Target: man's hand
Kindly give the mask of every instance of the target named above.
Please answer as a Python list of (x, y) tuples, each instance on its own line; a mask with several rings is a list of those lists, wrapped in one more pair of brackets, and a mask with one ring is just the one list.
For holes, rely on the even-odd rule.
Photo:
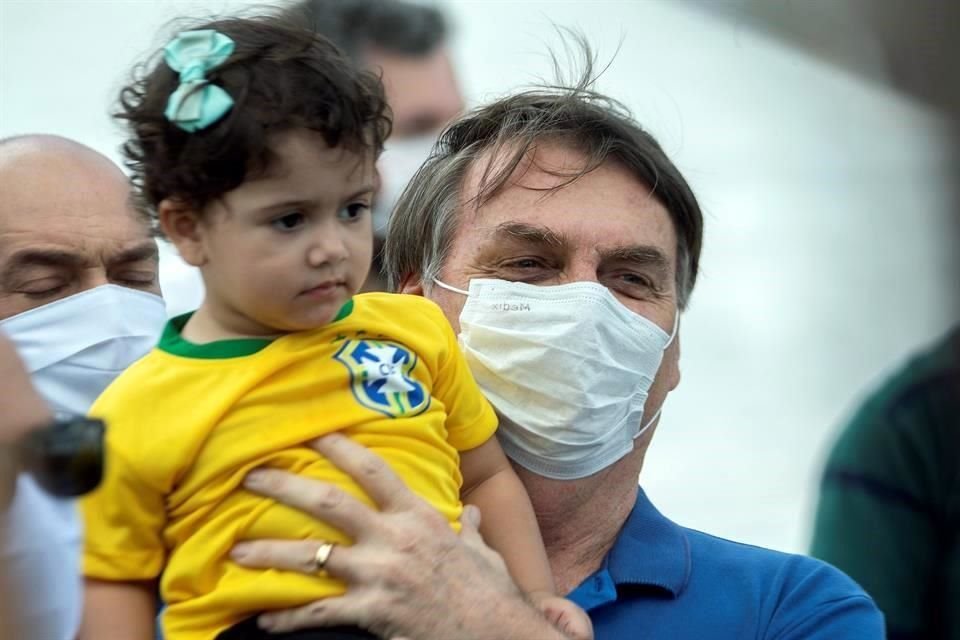
[(571, 640), (593, 640), (594, 636), (592, 623), (587, 613), (572, 601), (555, 595), (538, 593), (539, 594), (526, 594), (534, 603), (551, 623)]
[[(301, 510), (337, 528), (354, 540), (353, 546), (336, 545), (323, 566), (326, 572), (348, 583), (348, 591), (342, 596), (327, 598), (294, 609), (263, 614), (259, 622), (266, 630), (277, 631), (346, 624), (358, 625), (386, 639), (457, 640), (564, 640), (564, 636), (528, 603), (511, 580), (501, 557), (484, 544), (478, 532), (479, 510), (465, 506), (459, 537), (437, 511), (409, 490), (381, 458), (341, 435), (333, 434), (314, 441), (311, 446), (350, 476), (364, 489), (381, 511), (373, 510), (335, 486), (277, 470), (259, 469), (248, 475), (247, 488)], [(235, 561), (245, 566), (315, 573), (317, 551), (324, 540), (254, 541), (238, 544), (232, 555)]]

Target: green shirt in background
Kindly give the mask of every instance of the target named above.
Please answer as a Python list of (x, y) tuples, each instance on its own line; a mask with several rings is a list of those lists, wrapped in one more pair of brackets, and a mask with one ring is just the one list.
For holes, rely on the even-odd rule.
[(886, 618), (889, 639), (960, 640), (960, 327), (956, 327), (948, 337), (910, 362), (864, 402), (833, 448), (823, 476), (811, 554), (844, 570), (873, 597)]

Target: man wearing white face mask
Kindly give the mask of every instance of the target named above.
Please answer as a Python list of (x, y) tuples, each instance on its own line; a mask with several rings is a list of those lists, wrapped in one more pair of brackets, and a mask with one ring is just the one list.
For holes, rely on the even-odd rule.
[[(666, 396), (680, 383), (678, 317), (689, 299), (697, 274), (703, 228), (700, 207), (685, 180), (652, 137), (617, 103), (589, 90), (589, 71), (581, 85), (568, 90), (546, 89), (518, 93), (472, 112), (444, 131), (436, 150), (399, 201), (388, 234), (384, 265), (392, 288), (435, 300), (458, 333), (472, 372), (501, 417), (498, 437), (532, 499), (558, 590), (589, 611), (597, 640), (700, 638), (743, 640), (855, 640), (883, 638), (882, 618), (871, 599), (849, 578), (823, 562), (735, 543), (677, 525), (658, 512), (637, 481)], [(314, 445), (364, 486), (380, 507), (374, 512), (330, 486), (265, 469), (250, 477), (248, 486), (350, 532), (356, 542), (350, 549), (337, 547), (326, 559), (325, 571), (348, 581), (348, 593), (336, 602), (270, 614), (266, 622), (275, 630), (348, 622), (387, 631), (386, 637), (520, 640), (554, 638), (549, 629), (531, 620), (466, 522), (459, 540), (430, 525), (430, 511), (401, 488), (388, 469), (356, 444), (340, 439)], [(260, 541), (244, 546), (246, 565), (302, 571), (317, 541)]]
[[(0, 140), (0, 275), (0, 330), (12, 343), (30, 375), (31, 381), (52, 412), (65, 421), (84, 414), (113, 378), (152, 347), (166, 319), (157, 278), (157, 249), (148, 227), (131, 206), (128, 180), (111, 161), (85, 146), (59, 137), (32, 135)], [(73, 501), (50, 496), (27, 474), (18, 475), (11, 505), (2, 508), (3, 541), (0, 553), (6, 579), (16, 582), (23, 597), (18, 611), (28, 633), (10, 637), (73, 640), (80, 618), (79, 550), (81, 533)]]

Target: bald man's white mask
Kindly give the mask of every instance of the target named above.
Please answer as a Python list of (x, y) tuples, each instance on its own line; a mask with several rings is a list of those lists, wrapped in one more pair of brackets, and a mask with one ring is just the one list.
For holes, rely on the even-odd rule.
[(641, 426), (645, 404), (665, 351), (676, 333), (676, 321), (670, 335), (648, 319), (625, 308), (605, 286), (591, 281), (552, 286), (539, 286), (493, 279), (472, 279), (467, 292), (434, 280), (438, 286), (469, 296), (460, 315), (460, 344), (474, 377), (501, 417), (498, 437), (506, 454), (517, 464), (544, 477), (566, 480), (584, 478), (605, 468), (632, 452), (634, 441), (654, 423), (660, 411)]
[(9, 336), (28, 370), (35, 387), (53, 411), (70, 414), (86, 414), (93, 402), (115, 378), (155, 345), (166, 321), (165, 307), (161, 296), (115, 285), (103, 285), (27, 311), (0, 321), (0, 329)]
[(385, 147), (377, 162), (381, 178), (381, 186), (374, 203), (373, 212), (373, 227), (375, 235), (379, 237), (385, 236), (391, 214), (405, 188), (430, 155), (433, 146), (437, 139), (437, 133), (432, 132), (404, 138), (392, 137), (385, 143)]

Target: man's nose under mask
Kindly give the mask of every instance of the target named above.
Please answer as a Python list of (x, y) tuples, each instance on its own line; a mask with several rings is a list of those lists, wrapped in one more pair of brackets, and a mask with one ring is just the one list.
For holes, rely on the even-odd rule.
[(156, 343), (166, 321), (164, 303), (160, 296), (115, 285), (104, 285), (39, 307), (0, 321), (0, 327), (10, 338), (31, 375), (32, 383), (54, 411), (72, 414), (86, 414), (91, 404), (120, 373), (149, 351)]
[(460, 315), (460, 344), (474, 377), (502, 418), (498, 436), (506, 454), (517, 464), (537, 474), (554, 479), (572, 480), (589, 476), (615, 463), (633, 450), (634, 441), (656, 421), (659, 411), (642, 425), (645, 404), (665, 351), (676, 334), (677, 320), (670, 335), (648, 319), (625, 308), (605, 286), (590, 281), (553, 286), (541, 286), (491, 279), (472, 279), (467, 292), (434, 280), (438, 286), (469, 296)]

